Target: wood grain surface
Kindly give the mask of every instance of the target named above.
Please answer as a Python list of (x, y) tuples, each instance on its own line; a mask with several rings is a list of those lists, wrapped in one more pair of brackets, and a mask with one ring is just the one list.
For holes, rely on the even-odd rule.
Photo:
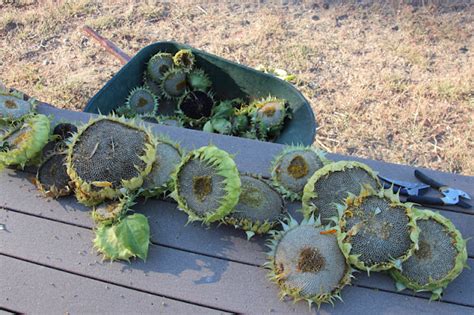
[[(5, 170), (0, 175), (0, 222), (6, 228), (0, 231), (0, 309), (32, 313), (43, 313), (43, 309), (52, 313), (79, 312), (102, 313), (106, 312), (175, 313), (198, 313), (229, 312), (255, 314), (274, 313), (308, 313), (307, 304), (278, 300), (278, 287), (266, 280), (266, 271), (261, 267), (266, 258), (265, 237), (256, 237), (248, 242), (243, 232), (226, 225), (203, 227), (200, 223), (186, 224), (187, 216), (176, 208), (176, 204), (168, 200), (140, 200), (133, 210), (148, 216), (150, 222), (152, 245), (146, 262), (136, 260), (131, 264), (119, 262), (103, 262), (92, 248), (93, 229), (94, 225), (88, 208), (78, 204), (72, 196), (55, 200), (42, 197), (31, 182), (33, 174), (27, 171)], [(382, 273), (374, 273), (369, 277), (363, 273), (357, 273), (353, 286), (344, 289), (342, 295), (345, 302), (321, 306), (321, 313), (415, 314), (442, 313), (463, 314), (474, 313), (472, 294), (474, 287), (474, 271), (467, 269), (446, 289), (442, 302), (428, 302), (428, 294), (414, 294), (410, 291), (396, 292), (391, 278)], [(149, 124), (155, 133), (162, 133), (179, 142), (188, 150), (212, 143), (234, 155), (239, 171), (259, 174), (268, 177), (272, 159), (283, 149), (281, 145), (153, 124)], [(386, 176), (404, 180), (416, 181), (413, 167), (329, 154), (330, 158), (336, 160), (360, 160)], [(452, 220), (465, 238), (474, 237), (474, 218), (472, 210), (455, 207), (439, 207), (439, 212)], [(427, 170), (429, 174), (445, 184), (462, 189), (474, 196), (474, 177), (463, 176)], [(39, 106), (39, 111), (54, 116), (55, 120), (84, 122), (91, 118), (91, 114), (59, 110), (44, 104)], [(288, 203), (287, 211), (299, 219), (300, 203)], [(474, 267), (474, 242), (468, 242), (469, 266)]]

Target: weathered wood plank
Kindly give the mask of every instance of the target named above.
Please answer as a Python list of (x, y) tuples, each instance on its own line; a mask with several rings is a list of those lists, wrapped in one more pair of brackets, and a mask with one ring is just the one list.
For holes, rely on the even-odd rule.
[[(158, 239), (159, 244), (193, 251), (197, 250), (204, 254), (232, 259), (251, 264), (259, 264), (264, 258), (262, 241), (247, 242), (241, 238), (242, 233), (226, 227), (215, 230), (205, 230), (198, 226), (183, 227), (186, 218), (183, 213), (176, 212), (174, 204), (153, 201), (138, 207), (148, 215), (150, 209), (165, 208), (168, 215), (163, 217), (158, 216), (153, 223), (154, 213), (150, 217), (153, 231), (160, 231), (154, 234), (154, 240)], [(175, 134), (169, 133), (170, 137), (177, 139), (184, 138), (183, 146), (192, 148), (207, 144), (210, 138), (217, 137), (221, 144), (214, 139), (213, 143), (232, 153), (240, 153), (236, 151), (240, 146), (232, 145), (231, 141), (244, 142), (240, 144), (247, 150), (244, 155), (237, 154), (236, 160), (240, 170), (249, 172), (254, 166), (255, 172), (268, 175), (268, 166), (271, 160), (271, 155), (260, 159), (255, 159), (255, 152), (262, 151), (266, 153), (272, 150), (278, 153), (282, 146), (277, 145), (217, 135), (201, 133), (196, 137), (195, 131), (158, 126), (154, 129), (166, 129), (165, 133), (173, 129)], [(442, 212), (453, 220), (459, 222), (458, 228), (463, 232), (462, 224), (471, 233), (473, 224), (466, 223), (466, 218), (470, 215), (458, 215), (455, 208), (453, 212)], [(404, 179), (399, 176), (400, 169), (404, 166), (388, 167), (388, 171), (394, 171), (393, 175), (384, 172), (385, 175)], [(88, 221), (85, 226), (90, 226), (90, 219), (82, 213), (74, 217), (74, 225), (83, 220)], [(33, 212), (44, 217), (44, 212), (49, 206), (38, 208), (34, 206)], [(70, 213), (64, 213), (64, 208), (60, 210), (66, 223), (71, 221)], [(73, 201), (65, 206), (70, 206), (70, 210), (75, 212), (78, 206)], [(378, 280), (374, 287), (386, 288), (389, 282), (385, 281), (379, 285)], [(210, 137), (201, 144), (196, 145), (196, 138), (202, 139), (206, 137)], [(52, 209), (52, 219), (58, 220), (55, 216), (60, 212), (54, 212), (60, 209)], [(82, 119), (87, 116), (81, 113), (72, 113)], [(202, 245), (204, 239), (208, 239), (206, 246)], [(32, 204), (24, 203), (25, 207), (30, 208)], [(16, 197), (16, 203), (20, 199), (26, 196)], [(473, 178), (466, 177), (468, 184)], [(362, 161), (371, 165), (372, 161)], [(189, 137), (184, 137), (184, 133), (188, 133)], [(191, 227), (193, 228), (193, 233), (189, 233)], [(0, 198), (0, 205), (2, 204), (3, 198)], [(336, 159), (345, 158), (336, 156)], [(33, 194), (35, 189), (30, 189)], [(11, 204), (15, 204), (14, 198)], [(2, 195), (0, 186), (0, 196)], [(203, 239), (202, 236), (208, 237)], [(372, 281), (368, 282), (373, 285)]]
[[(90, 249), (91, 231), (87, 229), (8, 211), (0, 210), (0, 222), (6, 224), (7, 230), (0, 234), (0, 253), (35, 262), (78, 274), (176, 299), (198, 303), (221, 309), (226, 309), (243, 313), (261, 314), (270, 312), (275, 313), (307, 313), (307, 306), (303, 303), (280, 302), (277, 297), (277, 288), (265, 279), (266, 272), (260, 268), (184, 252), (159, 246), (152, 246), (147, 263), (136, 261), (131, 265), (126, 263), (100, 263), (96, 255)], [(472, 313), (473, 308), (447, 303), (431, 302), (414, 297), (357, 287), (349, 287), (342, 292), (346, 303), (337, 303), (334, 308), (327, 305), (322, 306), (321, 311), (335, 313), (355, 313), (378, 314), (383, 313), (427, 314), (437, 312), (446, 312), (450, 314), (461, 314)]]
[[(189, 150), (212, 143), (230, 153), (235, 155), (236, 162), (240, 171), (259, 174), (263, 176), (270, 176), (269, 169), (274, 156), (282, 150), (283, 146), (279, 144), (258, 141), (186, 129), (153, 124), (148, 124), (157, 133), (162, 133), (181, 143), (184, 148)], [(394, 164), (348, 156), (333, 154), (329, 154), (328, 157), (334, 160), (356, 160), (367, 164), (380, 173), (386, 176), (397, 179), (416, 182), (418, 181), (413, 174), (415, 168), (404, 165)], [(428, 174), (447, 185), (464, 190), (469, 194), (474, 197), (474, 177), (470, 176), (465, 176), (441, 172), (427, 169), (422, 169)], [(77, 112), (59, 109), (46, 105), (39, 105), (39, 112), (52, 115), (59, 120), (67, 120), (85, 122), (95, 115), (87, 113)], [(444, 209), (470, 214), (474, 213), (473, 209), (465, 209), (454, 206), (445, 206)], [(426, 194), (428, 196), (439, 196), (438, 192), (433, 190)]]
[[(246, 240), (243, 233), (228, 226), (213, 226), (207, 229), (198, 223), (185, 225), (187, 218), (186, 214), (177, 210), (175, 203), (151, 200), (139, 204), (134, 209), (138, 212), (149, 216), (153, 242), (162, 245), (192, 252), (216, 257), (220, 257), (238, 262), (259, 266), (265, 262), (266, 249), (263, 238), (256, 238), (250, 242)], [(91, 228), (94, 224), (87, 212), (87, 208), (77, 204), (73, 197), (57, 200), (49, 200), (38, 196), (34, 187), (29, 181), (25, 180), (21, 173), (15, 173), (9, 171), (4, 174), (13, 174), (9, 179), (9, 185), (0, 185), (0, 195), (6, 195), (6, 202), (4, 206), (10, 207), (12, 205), (19, 211)], [(470, 290), (474, 279), (471, 271), (467, 269), (455, 283), (461, 283), (458, 287), (467, 289), (459, 291), (456, 286), (450, 286), (446, 292), (445, 301), (471, 305)], [(473, 235), (474, 217), (463, 214), (445, 211), (444, 214), (453, 219), (455, 224), (461, 229), (465, 237)], [(381, 277), (366, 279), (368, 277), (362, 273), (357, 276), (364, 286), (396, 292), (392, 280), (388, 277)], [(0, 183), (6, 182), (0, 173)], [(472, 248), (474, 244), (468, 243), (468, 247)], [(426, 298), (428, 294), (419, 294)]]
[[(448, 288), (444, 292), (442, 300), (444, 302), (456, 303), (468, 306), (474, 307), (474, 301), (472, 297), (474, 288), (474, 259), (468, 258), (468, 264), (471, 269), (465, 268), (461, 274), (461, 275), (449, 284)], [(389, 275), (385, 273), (371, 273), (369, 278), (365, 272), (360, 272), (355, 275), (356, 279), (355, 284), (363, 286), (371, 287), (375, 284), (378, 289), (386, 291), (395, 291), (395, 283)], [(408, 289), (402, 292), (410, 295), (422, 297), (429, 299), (431, 295), (427, 292), (419, 293), (415, 293)]]
[[(263, 239), (256, 237), (251, 243), (246, 240), (242, 231), (237, 231), (233, 227), (223, 226), (207, 229), (198, 223), (190, 224), (186, 226), (187, 218), (186, 214), (177, 210), (175, 203), (150, 199), (145, 203), (140, 203), (133, 208), (137, 211), (146, 214), (149, 218), (153, 234), (152, 239), (157, 243), (209, 255), (216, 256), (256, 265), (261, 265), (265, 258), (265, 248)], [(7, 170), (0, 173), (0, 205), (20, 211), (53, 219), (89, 227), (93, 224), (88, 213), (89, 209), (77, 203), (73, 196), (54, 200), (41, 197), (33, 184), (28, 180), (29, 174)], [(474, 237), (474, 216), (450, 211), (439, 211), (454, 222), (465, 238)], [(291, 214), (298, 218), (299, 216), (294, 210), (300, 207), (299, 203), (288, 204)], [(474, 257), (474, 242), (467, 242), (469, 256)]]
[[(131, 264), (119, 262), (101, 262), (101, 259), (91, 247), (93, 235), (91, 230), (55, 222), (0, 209), (0, 222), (5, 224), (8, 232), (0, 234), (0, 253), (17, 257), (112, 283), (142, 290), (167, 297), (240, 313), (263, 313), (275, 305), (279, 306), (279, 313), (307, 312), (307, 305), (295, 306), (291, 303), (279, 303), (276, 288), (265, 280), (265, 271), (260, 268), (231, 262), (159, 246), (151, 246), (148, 258), (146, 262), (136, 260)], [(262, 300), (256, 305), (248, 305), (249, 301), (253, 301), (257, 295)]]
[(178, 301), (114, 285), (104, 282), (53, 269), (10, 257), (0, 255), (0, 276), (1, 280), (0, 293), (0, 305), (5, 308), (18, 310), (22, 313), (51, 314), (85, 313), (104, 314), (118, 313), (123, 314), (131, 313), (198, 314), (221, 314), (225, 312)]

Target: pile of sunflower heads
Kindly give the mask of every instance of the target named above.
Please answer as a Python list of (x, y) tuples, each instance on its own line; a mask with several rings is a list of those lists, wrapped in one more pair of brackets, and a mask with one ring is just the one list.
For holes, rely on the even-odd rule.
[(295, 300), (304, 300), (310, 304), (334, 303), (334, 299), (341, 299), (341, 290), (350, 283), (355, 269), (366, 271), (369, 275), (374, 272), (386, 272), (394, 279), (398, 290), (409, 288), (417, 292), (430, 290), (432, 299), (439, 299), (444, 288), (462, 272), (467, 260), (466, 241), (450, 220), (437, 213), (417, 208), (415, 204), (402, 202), (392, 189), (383, 189), (375, 172), (365, 164), (353, 161), (330, 161), (324, 157), (311, 149), (290, 147), (277, 157), (272, 168), (272, 177), (275, 187), (288, 199), (302, 201), (302, 212), (304, 219), (299, 223), (290, 216), (282, 221), (282, 229), (271, 230), (269, 260), (267, 264), (270, 279), (280, 287), (282, 296), (289, 296)]
[(143, 78), (143, 85), (132, 89), (125, 104), (115, 110), (115, 114), (131, 118), (138, 117), (149, 122), (159, 123), (174, 126), (180, 126), (228, 135), (271, 141), (279, 135), (285, 124), (291, 117), (291, 111), (286, 100), (270, 96), (248, 102), (240, 98), (224, 100), (216, 100), (215, 94), (212, 90), (212, 81), (203, 69), (197, 67), (195, 57), (190, 50), (183, 49), (174, 54), (159, 52), (152, 56), (148, 62)]
[[(112, 116), (100, 116), (79, 127), (66, 123), (53, 125), (48, 117), (35, 113), (35, 100), (25, 100), (22, 94), (2, 90), (0, 97), (0, 167), (16, 166), (21, 168), (28, 164), (39, 165), (35, 183), (45, 196), (56, 198), (73, 193), (79, 202), (91, 208), (91, 216), (96, 223), (94, 246), (106, 259), (115, 260), (136, 257), (146, 259), (150, 242), (150, 230), (147, 217), (131, 210), (138, 197), (153, 198), (173, 198), (191, 221), (200, 221), (203, 225), (226, 224), (244, 231), (249, 239), (256, 234), (268, 236), (270, 249), (268, 257), (269, 278), (281, 288), (281, 295), (319, 305), (341, 299), (341, 290), (352, 281), (354, 269), (371, 272), (387, 272), (394, 278), (398, 289), (410, 288), (416, 291), (431, 291), (433, 299), (440, 298), (443, 289), (462, 272), (467, 260), (466, 242), (450, 220), (437, 213), (417, 208), (414, 204), (400, 202), (398, 195), (383, 189), (375, 172), (364, 164), (352, 161), (330, 161), (324, 152), (312, 147), (288, 146), (270, 164), (271, 178), (266, 179), (257, 174), (240, 173), (232, 156), (212, 144), (185, 153), (177, 143), (161, 135), (156, 135), (146, 128), (141, 120)], [(286, 212), (285, 201), (300, 201), (304, 220), (298, 222)]]

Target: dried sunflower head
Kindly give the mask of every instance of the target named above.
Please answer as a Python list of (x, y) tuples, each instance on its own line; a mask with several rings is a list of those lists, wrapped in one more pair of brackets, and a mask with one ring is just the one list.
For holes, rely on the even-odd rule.
[(67, 173), (66, 162), (66, 153), (55, 153), (46, 158), (37, 170), (36, 180), (36, 184), (39, 190), (46, 196), (56, 198), (71, 194), (72, 188), (70, 185), (70, 179)]
[(256, 127), (258, 134), (258, 138), (264, 140), (278, 136), (282, 129), (285, 118), (291, 116), (285, 100), (269, 96), (268, 98), (255, 102), (250, 105), (254, 108), (252, 112), (252, 119), (253, 123)]
[(241, 192), (238, 203), (230, 215), (223, 219), (225, 223), (233, 225), (237, 228), (244, 230), (249, 238), (256, 234), (264, 234), (277, 225), (284, 212), (284, 202), (278, 192), (272, 188), (270, 184), (258, 176), (249, 174), (243, 174), (240, 176), (241, 184)]
[(43, 162), (52, 155), (59, 154), (64, 154), (67, 150), (67, 143), (69, 140), (78, 130), (76, 125), (71, 123), (61, 122), (54, 125), (50, 124), (53, 131), (52, 135), (50, 135), (49, 140), (43, 148), (40, 155), (38, 157), (39, 162)]
[(122, 118), (108, 117), (99, 117), (82, 126), (78, 132), (71, 140), (68, 151), (67, 160), (67, 170), (68, 174), (75, 185), (77, 199), (86, 205), (95, 205), (106, 199), (113, 199), (122, 195), (123, 191), (139, 189), (143, 182), (143, 177), (150, 172), (155, 159), (156, 145), (156, 140), (151, 132), (137, 125)]
[(319, 221), (315, 221), (312, 216), (299, 224), (291, 217), (286, 224), (283, 224), (283, 231), (271, 231), (272, 237), (270, 244), (271, 250), (268, 255), (269, 261), (265, 267), (270, 269), (269, 278), (279, 286), (281, 297), (289, 296), (296, 301), (303, 300), (307, 301), (310, 306), (314, 303), (319, 306), (323, 303), (332, 303), (336, 298), (341, 299), (340, 293), (344, 286), (350, 284), (352, 270), (338, 246), (336, 236), (321, 226)]
[(181, 49), (173, 56), (173, 60), (175, 65), (187, 71), (191, 71), (194, 66), (195, 62), (195, 57), (190, 49)]
[(172, 55), (168, 53), (163, 52), (159, 52), (153, 56), (148, 62), (147, 67), (147, 73), (151, 79), (158, 83), (164, 78), (165, 73), (172, 69), (174, 65)]
[(76, 133), (77, 133), (78, 129), (76, 125), (71, 123), (59, 123), (54, 127), (53, 131), (53, 135), (58, 137), (59, 139), (57, 140), (66, 140), (70, 138)]
[(142, 187), (142, 195), (146, 197), (156, 197), (166, 192), (173, 191), (174, 189), (174, 184), (172, 176), (178, 166), (181, 162), (183, 152), (178, 144), (163, 136), (159, 136), (156, 151), (156, 156), (151, 171), (144, 179)]
[(190, 91), (180, 100), (179, 105), (180, 112), (182, 113), (182, 119), (189, 125), (193, 127), (199, 126), (206, 120), (211, 116), (214, 105), (214, 101), (212, 97), (209, 93), (205, 93), (201, 91)]
[(185, 94), (187, 87), (186, 77), (186, 73), (182, 70), (177, 68), (172, 68), (164, 74), (161, 83), (162, 97), (169, 99), (175, 99), (179, 98)]
[(313, 147), (297, 146), (287, 146), (273, 161), (271, 170), (273, 183), (280, 193), (287, 198), (291, 200), (301, 200), (304, 187), (310, 178), (315, 172), (331, 162), (331, 161), (326, 158), (324, 152)]
[(331, 163), (318, 170), (313, 174), (304, 187), (302, 201), (304, 216), (308, 217), (312, 215), (319, 216), (324, 224), (332, 223), (331, 218), (338, 215), (336, 204), (343, 202), (349, 193), (355, 195), (359, 195), (363, 187), (367, 186), (375, 189), (382, 188), (375, 172), (366, 165), (358, 162), (350, 161), (338, 161), (340, 162)]
[(405, 288), (409, 288), (417, 292), (424, 291), (432, 291), (431, 299), (440, 299), (443, 289), (461, 273), (464, 267), (467, 267), (467, 257), (466, 240), (463, 239), (461, 234), (455, 227), (452, 222), (440, 214), (427, 210), (423, 210), (415, 209), (415, 216), (416, 223), (420, 230), (419, 239), (419, 247), (410, 258), (401, 264), (402, 269), (391, 269), (390, 273), (397, 283), (397, 287), (400, 291)]
[(25, 116), (32, 113), (36, 106), (37, 101), (33, 98), (26, 100), (24, 98), (24, 94), (20, 92), (16, 91), (9, 92), (6, 88), (0, 87), (0, 122), (14, 122), (20, 120)]
[(199, 220), (206, 224), (222, 219), (231, 212), (238, 203), (241, 187), (240, 177), (235, 163), (230, 155), (226, 152), (212, 145), (209, 145), (189, 152), (178, 167), (175, 177), (175, 182), (176, 188), (173, 196), (176, 200), (180, 209), (186, 212), (189, 217), (189, 221)]
[(144, 87), (138, 87), (131, 90), (126, 102), (126, 106), (130, 108), (133, 112), (141, 115), (146, 114), (155, 114), (158, 107), (158, 99), (148, 88)]
[(212, 84), (212, 83), (207, 74), (201, 69), (196, 69), (194, 70), (193, 70), (187, 74), (187, 80), (192, 90), (197, 91), (201, 91), (205, 92), (208, 91)]
[(418, 245), (419, 230), (416, 225), (413, 215), (412, 205), (408, 203), (401, 203), (391, 189), (376, 191), (370, 188), (365, 188), (358, 197), (352, 195), (347, 198), (344, 205), (338, 205), (339, 211), (342, 212), (339, 221), (338, 232), (338, 240), (342, 251), (352, 265), (366, 272), (387, 270), (393, 268), (401, 268), (401, 263), (410, 257)]

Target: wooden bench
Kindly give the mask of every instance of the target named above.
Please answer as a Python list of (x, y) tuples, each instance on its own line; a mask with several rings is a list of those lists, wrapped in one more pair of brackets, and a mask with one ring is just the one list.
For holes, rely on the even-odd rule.
[[(93, 223), (87, 208), (77, 203), (73, 196), (55, 200), (42, 197), (31, 182), (32, 172), (7, 170), (0, 173), (0, 222), (4, 228), (0, 233), (0, 309), (8, 312), (51, 313), (239, 313), (261, 314), (270, 313), (309, 313), (307, 303), (278, 300), (278, 287), (266, 279), (266, 271), (261, 266), (266, 260), (265, 238), (256, 237), (247, 241), (244, 233), (229, 226), (214, 226), (207, 228), (198, 223), (186, 225), (187, 217), (173, 202), (150, 199), (146, 202), (141, 202), (133, 209), (148, 216), (151, 228), (152, 245), (146, 262), (135, 260), (131, 264), (124, 262), (102, 262), (100, 256), (92, 249)], [(474, 270), (467, 269), (446, 289), (442, 302), (429, 302), (429, 294), (414, 294), (408, 290), (397, 292), (390, 277), (381, 273), (374, 273), (369, 277), (363, 272), (357, 274), (353, 284), (342, 291), (343, 303), (321, 306), (320, 313), (353, 314), (418, 314), (427, 313), (450, 314), (474, 314)], [(171, 138), (180, 142), (185, 149), (193, 149), (211, 143), (235, 155), (239, 170), (269, 176), (269, 169), (273, 156), (283, 149), (280, 145), (152, 124), (154, 132), (167, 134)], [(412, 167), (331, 154), (330, 158), (336, 160), (346, 159), (362, 161), (386, 176), (415, 182)], [(440, 212), (453, 221), (465, 238), (474, 236), (474, 218), (472, 210), (455, 207), (442, 207)], [(474, 197), (474, 177), (469, 177), (426, 170), (427, 173), (447, 184), (464, 190)], [(43, 103), (38, 109), (41, 113), (54, 115), (56, 120), (86, 122), (90, 114), (56, 109)], [(468, 243), (468, 264), (474, 269), (474, 241)], [(296, 218), (301, 217), (294, 211), (301, 205), (291, 202), (287, 208)]]

